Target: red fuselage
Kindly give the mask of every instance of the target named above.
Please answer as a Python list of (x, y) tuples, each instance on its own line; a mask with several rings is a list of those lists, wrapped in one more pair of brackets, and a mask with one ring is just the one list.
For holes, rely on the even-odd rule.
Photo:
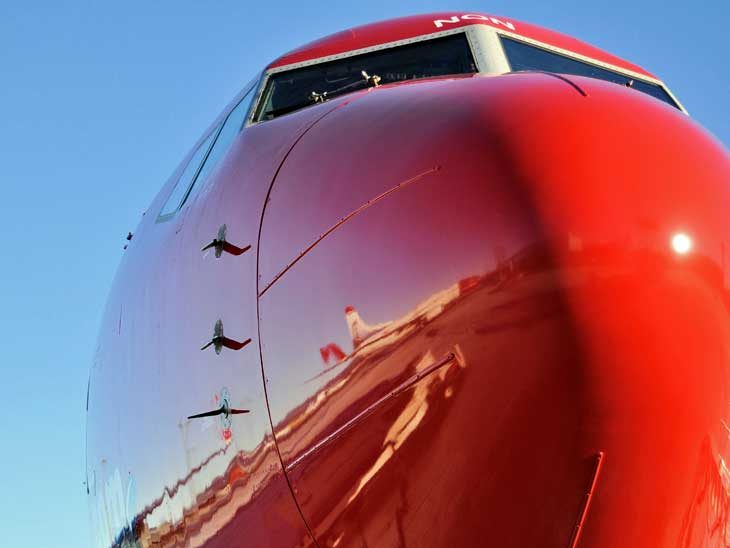
[(483, 27), (556, 47), (660, 87), (660, 81), (642, 69), (567, 37), (515, 21), (472, 14), (439, 14), (369, 25), (306, 46), (277, 60), (231, 104), (199, 142), (222, 140), (230, 114), (248, 92), (252, 102), (244, 125), (208, 176), (173, 209), (166, 206), (197, 155), (195, 147), (152, 203), (126, 251), (109, 299), (89, 383), (87, 469), (94, 546), (329, 547), (721, 547), (730, 544), (730, 367), (730, 299), (725, 236), (730, 234), (730, 155), (680, 109), (627, 86), (582, 76), (537, 71), (492, 73), (475, 52), (476, 73), (425, 78), (361, 89), (266, 120), (254, 119), (269, 77), (287, 70), (431, 33), (469, 29), (472, 49)]

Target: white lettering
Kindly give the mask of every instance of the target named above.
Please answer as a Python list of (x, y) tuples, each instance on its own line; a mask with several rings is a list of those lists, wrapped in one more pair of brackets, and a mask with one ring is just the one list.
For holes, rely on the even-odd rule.
[(439, 29), (444, 26), (444, 23), (457, 23), (460, 21), (487, 21), (495, 25), (501, 25), (511, 30), (515, 30), (515, 26), (508, 21), (503, 21), (495, 17), (491, 17), (487, 15), (482, 15), (478, 13), (466, 13), (460, 17), (457, 15), (453, 15), (448, 19), (435, 19), (433, 23)]
[(492, 23), (496, 25), (500, 25), (500, 24), (508, 28), (513, 31), (515, 31), (515, 27), (511, 22), (507, 21), (503, 21), (499, 19), (492, 17), (489, 18)]
[(516, 31), (514, 24), (508, 21), (506, 21), (493, 17), (480, 14), (464, 14), (460, 16), (453, 16), (448, 19), (440, 19), (432, 21), (437, 28), (442, 28), (446, 23), (455, 24), (463, 20), (475, 20), (491, 22), (494, 25), (501, 25), (513, 31)]
[(463, 20), (480, 20), (487, 21), (490, 19), (488, 16), (479, 14), (465, 14), (461, 16), (462, 21)]
[(438, 29), (442, 27), (444, 23), (458, 23), (459, 21), (459, 17), (457, 16), (453, 16), (449, 19), (441, 20), (435, 20), (433, 21), (435, 25)]

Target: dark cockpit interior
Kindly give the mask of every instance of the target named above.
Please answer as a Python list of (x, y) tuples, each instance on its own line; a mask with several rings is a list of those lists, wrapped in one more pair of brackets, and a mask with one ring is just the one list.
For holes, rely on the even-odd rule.
[(446, 37), (428, 40), (366, 53), (273, 74), (268, 81), (254, 119), (258, 121), (271, 119), (337, 95), (374, 85), (438, 76), (472, 73), (478, 71), (464, 32)]
[(501, 42), (508, 61), (513, 72), (528, 71), (540, 71), (560, 74), (584, 76), (612, 82), (626, 86), (654, 97), (677, 108), (680, 108), (667, 92), (660, 85), (638, 79), (582, 61), (572, 58), (517, 40), (501, 36)]

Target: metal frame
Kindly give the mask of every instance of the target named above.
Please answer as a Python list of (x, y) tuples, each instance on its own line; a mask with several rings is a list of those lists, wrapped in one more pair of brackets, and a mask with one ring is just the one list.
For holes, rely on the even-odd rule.
[[(632, 77), (634, 79), (657, 85), (667, 93), (677, 105), (682, 112), (689, 113), (669, 89), (663, 81), (628, 69), (623, 68), (580, 54), (523, 36), (517, 33), (495, 28), (489, 28), (490, 31), (498, 35), (503, 35), (509, 38), (547, 50), (560, 55), (605, 69)], [(509, 62), (500, 44), (500, 49), (507, 65), (509, 66)]]
[(358, 55), (461, 33), (465, 34), (470, 46), (479, 73), (496, 75), (511, 72), (511, 68), (501, 44), (500, 35), (504, 36), (583, 62), (587, 63), (656, 85), (662, 88), (686, 115), (688, 112), (667, 86), (660, 80), (549, 44), (532, 39), (511, 31), (476, 23), (457, 28), (420, 35), (416, 37), (378, 44), (341, 53), (275, 67), (264, 71), (252, 102), (252, 106), (246, 119), (245, 127), (267, 121), (268, 120), (254, 120), (254, 115), (258, 110), (261, 98), (271, 75), (286, 71)]
[[(467, 39), (472, 49), (472, 54), (474, 57), (473, 43), (470, 39), (466, 30), (472, 25), (465, 27), (461, 27), (417, 36), (411, 38), (378, 44), (374, 46), (352, 50), (338, 54), (330, 55), (290, 64), (265, 70), (262, 77), (253, 102), (253, 106), (247, 118), (246, 127), (263, 122), (269, 121), (263, 120), (257, 121), (253, 120), (255, 112), (258, 110), (260, 101), (269, 79), (274, 74), (295, 69), (359, 55), (391, 48), (425, 41), (429, 40), (462, 33), (467, 34)], [(479, 63), (475, 57), (478, 69)]]

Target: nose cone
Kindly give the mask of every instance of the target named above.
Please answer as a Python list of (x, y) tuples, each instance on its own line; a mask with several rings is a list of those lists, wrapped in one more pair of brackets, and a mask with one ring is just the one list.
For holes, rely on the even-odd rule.
[[(691, 545), (711, 538), (704, 523), (724, 485), (730, 328), (724, 252), (728, 228), (730, 164), (727, 153), (681, 112), (640, 93), (611, 83), (543, 74), (520, 74), (495, 77), (458, 78), (384, 87), (359, 96), (321, 120), (292, 150), (275, 181), (262, 225), (259, 265), (262, 354), (277, 444), (306, 521), (323, 546), (345, 538), (396, 546), (399, 540), (419, 546), (458, 545), (628, 547)], [(325, 360), (320, 349), (338, 347), (344, 356)]]
[(585, 94), (569, 99), (566, 94), (530, 97), (530, 85), (495, 107), (489, 119), (499, 126), (516, 173), (525, 182), (557, 264), (585, 360), (581, 444), (589, 452), (604, 452), (605, 462), (584, 528), (581, 546), (616, 546), (618, 530), (622, 546), (694, 546), (709, 541), (705, 520), (727, 526), (722, 508), (727, 508), (726, 479), (730, 329), (726, 251), (730, 225), (730, 158), (726, 150), (683, 114), (652, 99), (612, 84), (572, 76), (569, 80)]

